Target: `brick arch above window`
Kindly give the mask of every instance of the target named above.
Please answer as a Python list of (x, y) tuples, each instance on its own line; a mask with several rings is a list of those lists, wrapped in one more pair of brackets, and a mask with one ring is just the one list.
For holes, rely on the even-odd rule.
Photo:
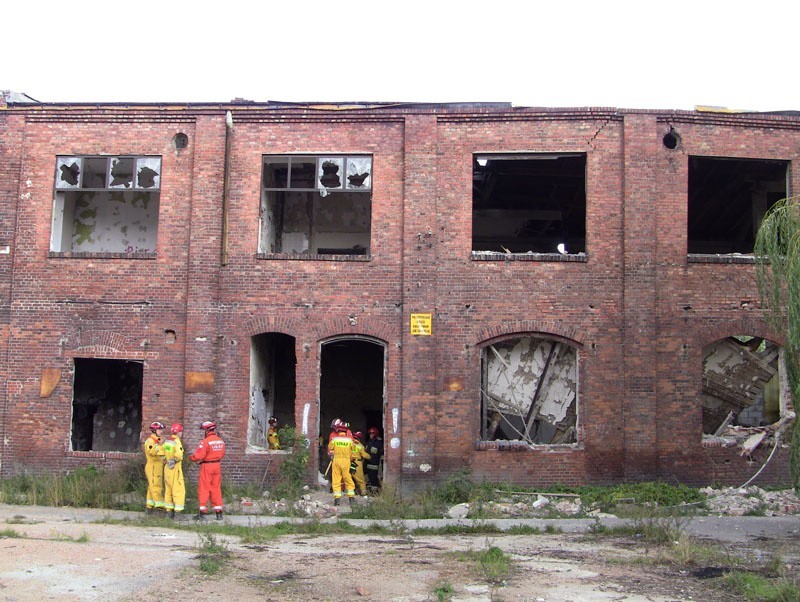
[(534, 320), (526, 320), (522, 321), (510, 321), (488, 327), (478, 333), (479, 346), (498, 340), (513, 337), (537, 335), (546, 338), (559, 338), (579, 348), (583, 347), (586, 342), (586, 335), (576, 328), (565, 326), (561, 322)]
[(697, 346), (701, 348), (720, 340), (733, 336), (744, 335), (754, 336), (764, 338), (780, 345), (784, 345), (784, 337), (775, 332), (763, 321), (750, 318), (736, 320), (731, 320), (715, 324), (706, 325), (692, 330), (695, 334), (693, 338)]

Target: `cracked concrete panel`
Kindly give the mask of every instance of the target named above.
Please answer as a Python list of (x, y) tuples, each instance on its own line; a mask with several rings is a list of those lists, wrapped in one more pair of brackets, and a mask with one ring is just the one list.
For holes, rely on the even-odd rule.
[(573, 347), (557, 341), (530, 337), (525, 337), (489, 346), (485, 351), (484, 372), (484, 439), (518, 439), (533, 443), (561, 443), (576, 441), (577, 353)]
[(759, 338), (742, 336), (723, 339), (704, 348), (702, 406), (703, 404), (703, 432), (709, 434), (715, 433), (727, 424), (755, 426), (776, 422), (780, 416), (779, 358), (781, 349), (776, 343)]

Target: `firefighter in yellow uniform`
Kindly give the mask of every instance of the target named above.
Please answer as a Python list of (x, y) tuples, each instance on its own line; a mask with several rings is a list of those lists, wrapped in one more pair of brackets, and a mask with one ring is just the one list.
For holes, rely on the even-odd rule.
[(269, 425), (268, 436), (267, 435), (268, 445), (269, 450), (280, 450), (280, 442), (278, 432), (277, 430), (278, 426), (278, 420), (273, 416), (268, 421)]
[(332, 424), (334, 431), (330, 437), (328, 445), (328, 454), (331, 459), (332, 479), (332, 487), (334, 498), (334, 505), (338, 506), (342, 495), (342, 485), (344, 484), (349, 503), (355, 496), (355, 486), (350, 470), (350, 465), (354, 458), (355, 449), (353, 440), (346, 424), (337, 418)]
[(368, 460), (372, 457), (367, 452), (363, 444), (363, 435), (359, 430), (353, 434), (354, 446), (354, 459), (355, 469), (352, 474), (356, 489), (359, 495), (366, 496), (367, 494), (366, 480), (364, 470), (364, 460)]
[(155, 510), (164, 510), (163, 489), (164, 459), (162, 446), (163, 442), (163, 431), (165, 427), (161, 422), (155, 421), (150, 424), (151, 433), (144, 442), (143, 449), (146, 459), (146, 463), (144, 469), (148, 484), (146, 495), (146, 513), (150, 514)]
[(170, 518), (175, 519), (175, 515), (184, 511), (186, 491), (182, 465), (184, 450), (181, 439), (183, 430), (181, 423), (172, 423), (171, 428), (171, 437), (164, 442), (163, 447), (165, 464), (164, 469), (164, 498), (165, 508)]

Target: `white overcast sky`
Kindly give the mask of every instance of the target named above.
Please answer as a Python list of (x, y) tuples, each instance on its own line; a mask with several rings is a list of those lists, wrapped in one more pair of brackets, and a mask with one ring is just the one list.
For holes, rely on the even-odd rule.
[(238, 97), (254, 101), (511, 102), (516, 106), (687, 109), (703, 104), (755, 111), (800, 110), (800, 78), (797, 73), (800, 50), (800, 4), (796, 0), (726, 1), (606, 1), (406, 0), (395, 2), (338, 0), (224, 1), (140, 0), (125, 2), (110, 0), (6, 1), (0, 9), (0, 89), (22, 92), (42, 102), (226, 102)]

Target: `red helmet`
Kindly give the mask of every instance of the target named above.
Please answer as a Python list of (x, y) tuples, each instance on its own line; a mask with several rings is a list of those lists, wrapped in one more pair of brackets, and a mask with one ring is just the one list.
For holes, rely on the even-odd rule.
[(155, 421), (150, 424), (150, 428), (151, 432), (155, 433), (157, 429), (164, 429), (165, 425), (159, 421)]
[(268, 421), (269, 424), (272, 425), (277, 425), (278, 421), (273, 415)]
[(206, 431), (215, 430), (216, 426), (216, 424), (212, 421), (204, 421), (200, 426), (200, 428)]
[(171, 425), (170, 432), (173, 434), (179, 434), (183, 432), (183, 428), (182, 424), (178, 423), (174, 423)]
[(369, 428), (367, 432), (370, 437), (374, 437), (378, 436), (379, 432), (378, 428), (373, 426)]
[(356, 439), (361, 440), (363, 439), (363, 433), (359, 431), (356, 431), (353, 435)]
[(339, 428), (343, 423), (339, 418), (335, 418), (331, 423), (331, 429), (334, 430), (338, 430)]

